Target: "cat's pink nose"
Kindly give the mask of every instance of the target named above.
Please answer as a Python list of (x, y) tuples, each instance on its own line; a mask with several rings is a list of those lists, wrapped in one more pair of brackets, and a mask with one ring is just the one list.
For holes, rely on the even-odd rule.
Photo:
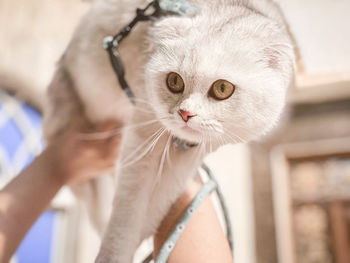
[(188, 111), (182, 110), (180, 108), (179, 113), (184, 121), (187, 122), (188, 122), (188, 120), (192, 117), (196, 116), (196, 114), (194, 114)]

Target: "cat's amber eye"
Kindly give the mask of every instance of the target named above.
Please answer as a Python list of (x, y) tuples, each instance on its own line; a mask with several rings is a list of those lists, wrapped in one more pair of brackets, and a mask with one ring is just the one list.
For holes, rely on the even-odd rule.
[(175, 72), (172, 72), (167, 75), (167, 81), (166, 79), (167, 86), (171, 92), (176, 93), (180, 93), (184, 91), (184, 82), (182, 78), (179, 74)]
[(220, 79), (220, 80), (215, 81), (212, 85), (209, 91), (209, 95), (214, 98), (218, 100), (223, 100), (227, 99), (234, 93), (235, 89), (235, 85), (225, 80)]

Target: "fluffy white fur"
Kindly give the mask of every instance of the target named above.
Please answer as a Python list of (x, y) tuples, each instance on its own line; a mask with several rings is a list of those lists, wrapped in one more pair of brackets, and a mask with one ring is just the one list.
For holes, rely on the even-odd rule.
[[(82, 21), (62, 59), (55, 78), (49, 90), (50, 103), (46, 115), (46, 135), (52, 140), (58, 132), (69, 124), (71, 114), (83, 112), (94, 122), (110, 119), (122, 120), (129, 125), (125, 128), (121, 157), (116, 166), (117, 185), (111, 218), (104, 235), (100, 252), (96, 262), (131, 263), (134, 252), (141, 240), (154, 233), (171, 205), (182, 192), (188, 180), (194, 176), (205, 155), (222, 145), (252, 140), (266, 133), (276, 124), (284, 106), (286, 93), (292, 79), (294, 54), (292, 44), (278, 9), (271, 0), (222, 0), (218, 1), (192, 0), (199, 8), (199, 12), (191, 17), (166, 17), (152, 24), (148, 23), (137, 26), (136, 30), (122, 44), (120, 52), (126, 64), (127, 79), (137, 98), (137, 105), (133, 108), (120, 88), (101, 43), (105, 36), (114, 34), (132, 19), (136, 8), (145, 6), (146, 0), (99, 0), (94, 3), (91, 10)], [(219, 101), (208, 96), (208, 90), (216, 79), (225, 79), (236, 85), (235, 93), (227, 100)], [(171, 93), (164, 82), (169, 72), (178, 72), (185, 81), (185, 91), (179, 95)], [(171, 141), (174, 136), (199, 145), (185, 152), (176, 148)], [(177, 112), (181, 109), (198, 114), (185, 123)]]

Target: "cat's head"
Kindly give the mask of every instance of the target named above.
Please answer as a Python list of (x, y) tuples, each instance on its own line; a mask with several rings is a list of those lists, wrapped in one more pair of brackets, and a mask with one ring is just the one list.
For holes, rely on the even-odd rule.
[(157, 117), (166, 128), (177, 137), (193, 142), (198, 142), (203, 140), (223, 143), (245, 141), (251, 140), (267, 133), (277, 122), (285, 104), (285, 96), (293, 74), (293, 50), (289, 37), (286, 33), (284, 27), (269, 19), (260, 16), (233, 17), (234, 10), (223, 10), (219, 12), (203, 11), (193, 18), (177, 17), (171, 17), (163, 19), (152, 27), (150, 40), (153, 46), (151, 57), (146, 67), (145, 73), (146, 91), (150, 102)]

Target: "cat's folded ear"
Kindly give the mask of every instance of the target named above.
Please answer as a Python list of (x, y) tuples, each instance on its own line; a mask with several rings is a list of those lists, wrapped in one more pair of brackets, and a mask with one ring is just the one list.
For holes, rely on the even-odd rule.
[(190, 18), (186, 17), (171, 16), (158, 21), (153, 24), (149, 31), (149, 36), (152, 42), (156, 44), (166, 44), (169, 42), (180, 39), (187, 36), (190, 32), (191, 27), (191, 23)]
[(290, 40), (285, 37), (273, 39), (262, 49), (263, 55), (263, 61), (267, 67), (271, 68), (271, 69), (287, 73), (291, 71), (294, 66), (295, 55), (294, 51), (294, 47)]

